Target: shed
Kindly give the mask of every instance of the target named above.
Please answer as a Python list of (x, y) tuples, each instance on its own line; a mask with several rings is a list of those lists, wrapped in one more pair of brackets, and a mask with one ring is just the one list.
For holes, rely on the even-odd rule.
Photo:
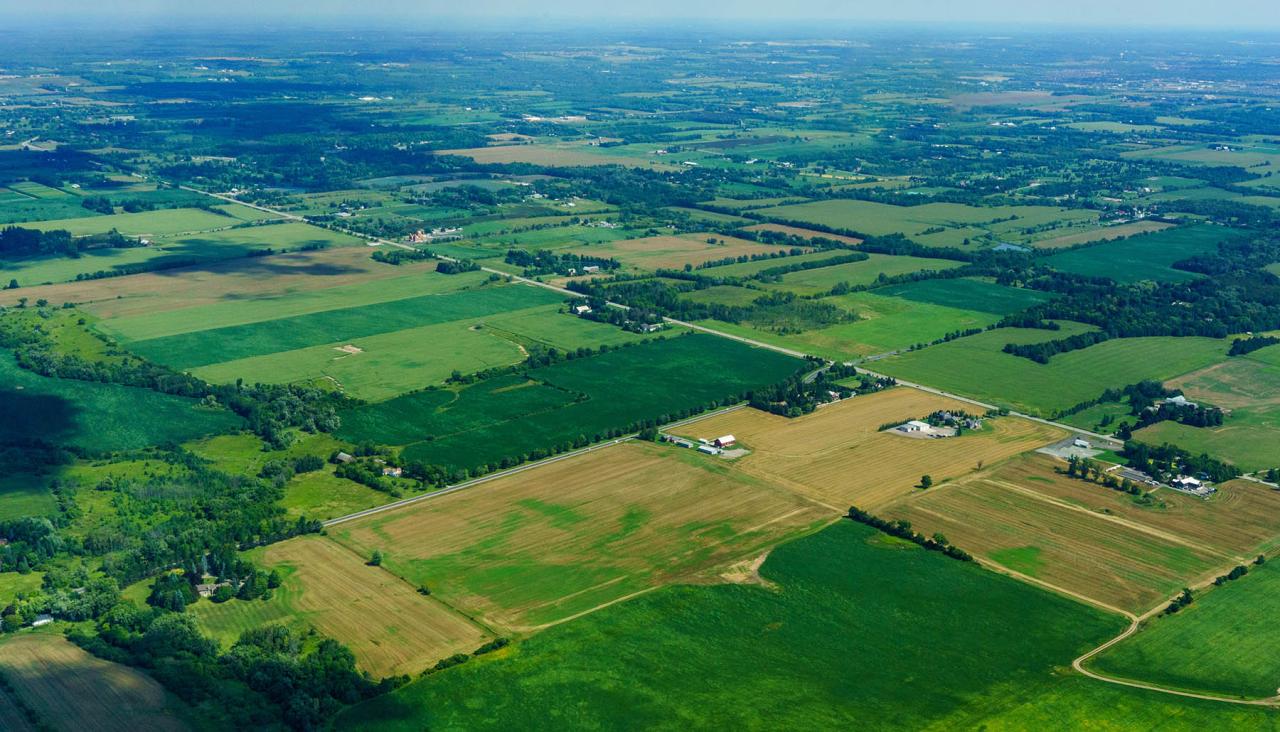
[(50, 614), (38, 614), (32, 623), (32, 627), (40, 627), (52, 623), (54, 619)]
[(700, 452), (711, 455), (719, 455), (722, 451), (718, 448), (711, 445), (702, 444), (696, 449)]
[(349, 463), (354, 462), (355, 458), (351, 455), (347, 453), (341, 451), (336, 454), (335, 459), (337, 462), (344, 463)]

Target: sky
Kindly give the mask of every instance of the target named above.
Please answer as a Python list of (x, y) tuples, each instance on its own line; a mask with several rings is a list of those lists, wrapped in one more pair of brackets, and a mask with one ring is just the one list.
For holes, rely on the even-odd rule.
[(250, 21), (292, 19), (308, 23), (327, 20), (375, 24), (406, 22), (430, 27), (478, 20), (502, 24), (524, 19), (583, 21), (606, 20), (650, 23), (665, 20), (698, 20), (709, 24), (814, 21), (837, 21), (848, 26), (863, 23), (914, 23), (984, 25), (1031, 25), (1224, 28), (1253, 30), (1280, 29), (1280, 0), (535, 0), (317, 0), (42, 0), (0, 0), (0, 22), (53, 22), (109, 18), (119, 24), (199, 21), (204, 18), (227, 17)]

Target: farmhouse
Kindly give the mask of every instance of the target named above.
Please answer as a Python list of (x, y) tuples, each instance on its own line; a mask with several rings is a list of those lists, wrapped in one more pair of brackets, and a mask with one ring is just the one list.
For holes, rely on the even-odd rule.
[(588, 274), (592, 274), (600, 272), (600, 266), (596, 265), (587, 265), (583, 267), (583, 272)]
[(403, 469), (399, 467), (386, 466), (382, 470), (382, 475), (388, 477), (402, 477)]
[(1216, 492), (1215, 488), (1194, 477), (1180, 475), (1169, 482), (1170, 487), (1183, 492), (1202, 497), (1206, 497)]
[(651, 333), (659, 331), (663, 328), (663, 324), (659, 323), (649, 323), (640, 325), (640, 330), (645, 333)]
[(588, 305), (582, 304), (584, 305), (578, 305), (573, 307), (573, 313), (580, 315), (586, 314), (592, 312), (592, 308)]
[(714, 446), (721, 448), (726, 448), (736, 444), (736, 438), (731, 434), (716, 438), (713, 442)]

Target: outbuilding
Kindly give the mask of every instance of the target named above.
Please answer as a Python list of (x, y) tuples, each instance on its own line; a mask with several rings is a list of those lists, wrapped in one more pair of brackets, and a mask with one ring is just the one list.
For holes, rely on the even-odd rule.
[(716, 447), (723, 448), (729, 447), (736, 444), (736, 438), (731, 434), (716, 438), (713, 443)]

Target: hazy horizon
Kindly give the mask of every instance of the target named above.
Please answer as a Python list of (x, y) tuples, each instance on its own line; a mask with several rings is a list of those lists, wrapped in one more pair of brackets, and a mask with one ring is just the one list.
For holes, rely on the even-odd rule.
[(1074, 3), (1003, 0), (975, 0), (962, 4), (946, 0), (900, 0), (892, 4), (822, 0), (786, 4), (753, 0), (728, 3), (703, 0), (658, 0), (621, 7), (593, 0), (545, 0), (539, 3), (516, 0), (474, 0), (465, 6), (437, 0), (374, 0), (356, 5), (340, 0), (224, 0), (213, 7), (195, 7), (166, 0), (56, 0), (37, 7), (26, 1), (0, 0), (0, 17), (11, 27), (110, 19), (120, 31), (132, 26), (197, 22), (216, 19), (255, 22), (293, 21), (305, 26), (337, 21), (351, 26), (404, 23), (425, 28), (477, 23), (485, 27), (542, 23), (549, 25), (583, 25), (598, 21), (655, 24), (666, 21), (714, 26), (779, 22), (789, 29), (815, 23), (836, 23), (840, 29), (855, 25), (948, 25), (1000, 27), (1027, 26), (1073, 28), (1175, 29), (1194, 28), (1245, 31), (1280, 31), (1280, 15), (1268, 0), (1225, 0), (1208, 9), (1196, 0), (1131, 0), (1123, 4), (1107, 0), (1080, 0)]

